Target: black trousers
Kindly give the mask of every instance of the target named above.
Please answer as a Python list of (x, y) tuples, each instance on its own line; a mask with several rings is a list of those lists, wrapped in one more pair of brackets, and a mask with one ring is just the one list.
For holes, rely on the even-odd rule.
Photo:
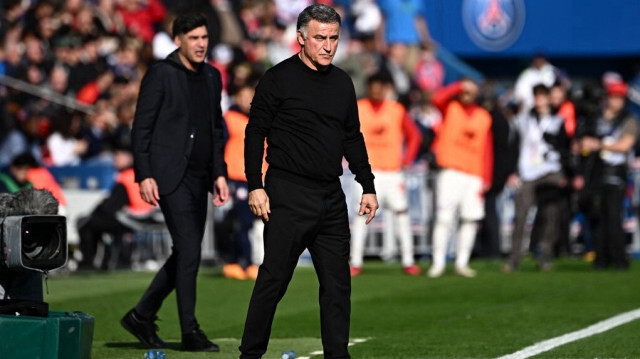
[(527, 217), (530, 209), (534, 205), (538, 205), (538, 215), (543, 217), (542, 222), (544, 226), (541, 230), (540, 253), (537, 259), (541, 267), (549, 264), (552, 258), (552, 251), (557, 240), (558, 234), (558, 221), (562, 207), (562, 203), (552, 199), (544, 199), (540, 197), (542, 193), (541, 188), (558, 189), (564, 177), (560, 172), (555, 172), (531, 181), (524, 181), (516, 193), (515, 200), (515, 208), (516, 212), (512, 237), (512, 248), (507, 262), (516, 269), (521, 259), (522, 245)]
[(242, 353), (241, 358), (259, 358), (266, 352), (277, 304), (284, 295), (292, 276), (299, 257), (305, 248), (309, 249), (320, 285), (319, 296), (322, 340), (325, 358), (350, 358), (347, 347), (349, 338), (351, 281), (349, 271), (350, 236), (346, 202), (339, 182), (314, 188), (307, 187), (279, 178), (267, 176), (266, 190), (270, 200), (271, 209), (270, 220), (265, 223), (264, 238), (265, 254), (251, 298), (241, 344), (239, 348)]
[(198, 328), (198, 324), (195, 317), (196, 289), (196, 278), (201, 258), (201, 245), (205, 227), (208, 197), (208, 180), (206, 172), (202, 173), (188, 170), (176, 190), (167, 195), (161, 196), (159, 203), (172, 239), (172, 253), (164, 265), (159, 271), (135, 308), (136, 312), (145, 318), (152, 318), (159, 310), (164, 300), (175, 287), (178, 306), (178, 311), (182, 333), (186, 333)]
[[(123, 268), (130, 267), (131, 246), (123, 242), (122, 238), (125, 233), (134, 231), (118, 221), (114, 216), (94, 211), (86, 221), (78, 229), (80, 240), (80, 249), (83, 255), (82, 261), (79, 268), (86, 269), (93, 269), (93, 262), (96, 255), (98, 242), (102, 241), (103, 234), (109, 234), (113, 236), (114, 246), (118, 248), (118, 252), (117, 268)], [(108, 270), (108, 264), (110, 260), (110, 254), (105, 251), (105, 255), (101, 267)]]
[(477, 242), (479, 246), (479, 253), (482, 257), (489, 258), (500, 258), (501, 254), (500, 243), (501, 243), (500, 220), (497, 208), (498, 191), (490, 191), (485, 194), (485, 216), (481, 223), (481, 226), (478, 234), (480, 239)]
[(594, 199), (596, 206), (589, 214), (589, 219), (592, 230), (595, 236), (595, 242), (596, 258), (594, 264), (595, 268), (605, 268), (612, 265), (620, 269), (625, 269), (629, 267), (629, 260), (625, 252), (626, 246), (626, 240), (624, 231), (622, 227), (623, 217), (623, 203), (626, 189), (622, 186), (608, 185), (602, 185), (596, 192)]

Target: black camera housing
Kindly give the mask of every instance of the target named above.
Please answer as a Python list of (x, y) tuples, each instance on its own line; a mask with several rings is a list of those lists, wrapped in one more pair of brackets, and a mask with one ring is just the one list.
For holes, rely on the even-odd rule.
[(66, 217), (57, 215), (25, 215), (23, 216), (7, 216), (2, 219), (0, 231), (0, 242), (1, 246), (0, 261), (0, 266), (9, 269), (23, 269), (41, 271), (49, 271), (65, 266), (68, 257), (67, 236)]

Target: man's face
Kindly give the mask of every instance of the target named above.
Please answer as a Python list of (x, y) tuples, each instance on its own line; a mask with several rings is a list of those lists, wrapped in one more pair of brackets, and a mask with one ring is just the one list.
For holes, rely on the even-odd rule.
[(552, 105), (557, 107), (561, 105), (564, 102), (565, 98), (564, 90), (561, 87), (555, 86), (551, 88), (550, 95), (550, 100)]
[(549, 95), (541, 92), (534, 95), (534, 105), (536, 109), (541, 110), (545, 110), (550, 104)]
[(322, 23), (312, 19), (307, 26), (305, 37), (301, 30), (297, 33), (299, 43), (302, 48), (303, 56), (308, 59), (312, 68), (316, 70), (323, 69), (330, 65), (338, 47), (338, 40), (340, 27), (338, 23)]
[(115, 152), (114, 150), (114, 155), (113, 159), (114, 167), (118, 170), (122, 170), (132, 166), (133, 162), (133, 156), (130, 152), (121, 150), (116, 150)]
[(617, 113), (623, 109), (625, 105), (625, 97), (618, 95), (610, 95), (608, 96), (607, 97), (607, 104), (608, 108)]
[(255, 92), (252, 88), (246, 87), (239, 91), (236, 95), (235, 101), (239, 108), (245, 113), (249, 113), (251, 105), (252, 100)]
[(187, 61), (192, 64), (197, 64), (205, 61), (208, 44), (208, 34), (205, 26), (201, 26), (190, 31), (184, 34), (178, 35), (174, 40), (176, 45), (180, 48), (179, 53), (182, 59)]
[(29, 166), (21, 166), (17, 167), (15, 166), (11, 166), (10, 169), (11, 174), (12, 174), (18, 183), (23, 184), (27, 182), (28, 180), (28, 174)]
[(474, 103), (478, 95), (479, 90), (477, 85), (472, 81), (468, 80), (464, 80), (462, 83), (462, 90), (459, 96), (460, 102), (465, 105), (470, 105)]
[(380, 102), (384, 100), (386, 95), (386, 87), (384, 83), (379, 81), (373, 81), (375, 82), (371, 82), (368, 86), (368, 91), (370, 100), (374, 102)]

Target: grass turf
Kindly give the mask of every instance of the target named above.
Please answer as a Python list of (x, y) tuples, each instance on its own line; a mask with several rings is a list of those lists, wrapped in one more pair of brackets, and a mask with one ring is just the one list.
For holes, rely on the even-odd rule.
[[(476, 261), (471, 264), (479, 273), (478, 278), (468, 279), (455, 276), (449, 271), (443, 278), (412, 277), (402, 274), (399, 266), (374, 262), (366, 263), (362, 275), (353, 279), (351, 337), (370, 339), (350, 348), (353, 358), (492, 358), (511, 353), (540, 341), (580, 329), (620, 313), (640, 307), (640, 270), (637, 263), (629, 272), (608, 271), (593, 272), (588, 264), (575, 260), (564, 259), (557, 262), (555, 271), (548, 273), (537, 273), (531, 260), (526, 261), (518, 273), (500, 274), (500, 261)], [(50, 294), (46, 298), (52, 310), (83, 311), (96, 317), (92, 358), (125, 358), (142, 359), (145, 351), (118, 323), (122, 315), (135, 304), (152, 278), (150, 273), (117, 272), (106, 274), (95, 274), (52, 277), (49, 282)], [(160, 312), (159, 335), (168, 342), (167, 358), (238, 358), (237, 350), (253, 282), (225, 280), (217, 268), (203, 268), (199, 277), (197, 315), (203, 330), (221, 346), (223, 352), (212, 354), (179, 352), (180, 338), (175, 297), (169, 296)], [(321, 349), (316, 277), (312, 268), (301, 267), (297, 269), (288, 291), (278, 308), (267, 358), (279, 358), (283, 350), (294, 350), (302, 357)], [(640, 347), (637, 342), (640, 320), (595, 336), (557, 348), (535, 358), (640, 358)]]

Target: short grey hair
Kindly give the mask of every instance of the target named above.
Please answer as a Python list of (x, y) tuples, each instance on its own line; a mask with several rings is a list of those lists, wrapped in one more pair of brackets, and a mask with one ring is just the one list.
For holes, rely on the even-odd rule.
[(341, 18), (334, 8), (326, 5), (319, 4), (315, 4), (307, 7), (299, 14), (297, 21), (297, 30), (302, 32), (303, 36), (306, 37), (307, 27), (311, 20), (315, 20), (321, 23), (327, 24), (336, 23), (340, 26), (341, 24)]

